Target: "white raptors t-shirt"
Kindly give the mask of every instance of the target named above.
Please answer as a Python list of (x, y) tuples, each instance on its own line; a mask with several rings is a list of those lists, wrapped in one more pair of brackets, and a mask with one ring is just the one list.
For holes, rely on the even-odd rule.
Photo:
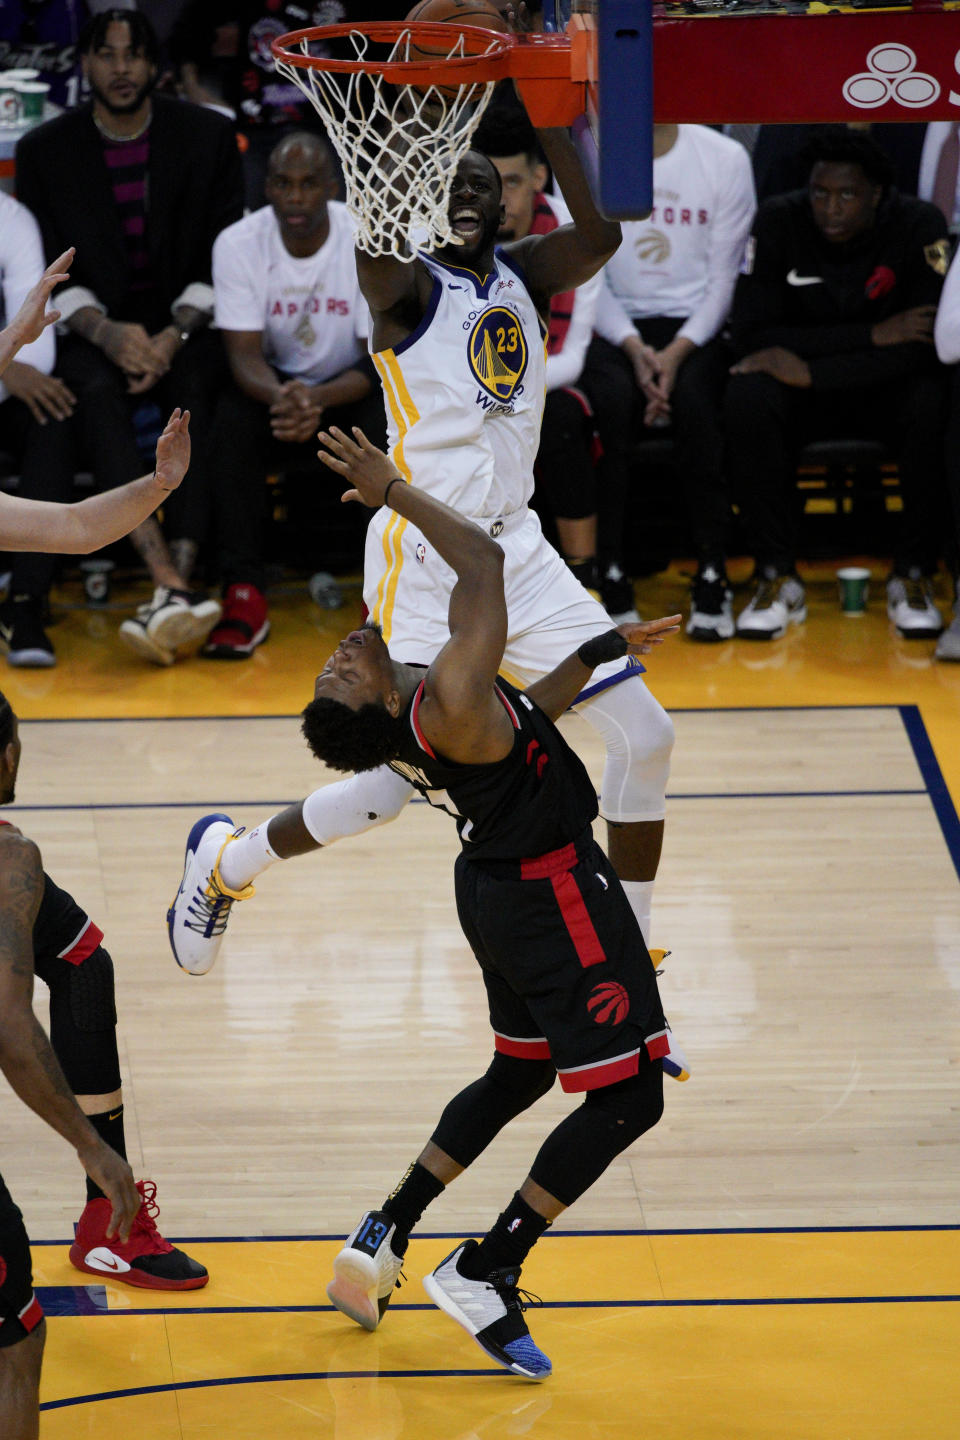
[(262, 332), (265, 359), (282, 373), (320, 384), (353, 365), (366, 353), (367, 309), (359, 290), (355, 265), (353, 229), (344, 203), (328, 202), (330, 228), (327, 240), (313, 256), (296, 258), (286, 250), (272, 206), (263, 207), (221, 231), (213, 247), (213, 279), (215, 295), (215, 324), (223, 331)]
[[(726, 320), (756, 208), (755, 192), (749, 155), (738, 142), (703, 126), (680, 124), (676, 144), (653, 164), (654, 208), (648, 220), (623, 223), (623, 243), (605, 268), (606, 283), (627, 314), (634, 319), (656, 316), (686, 317), (681, 333), (700, 346), (715, 335)], [(600, 316), (597, 329), (606, 334), (606, 326)], [(623, 336), (606, 336), (617, 343)]]

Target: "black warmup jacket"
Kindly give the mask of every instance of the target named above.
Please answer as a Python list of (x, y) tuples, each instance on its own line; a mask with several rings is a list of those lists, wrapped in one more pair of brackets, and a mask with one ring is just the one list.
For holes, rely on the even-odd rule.
[(769, 199), (759, 208), (748, 250), (746, 273), (739, 276), (731, 316), (732, 339), (739, 356), (772, 346), (781, 346), (808, 360), (814, 390), (832, 391), (876, 385), (937, 365), (934, 346), (919, 342), (876, 347), (871, 340), (872, 324), (911, 308), (938, 303), (949, 260), (949, 239), (943, 217), (934, 205), (890, 190), (882, 200), (872, 228), (844, 246), (828, 242), (816, 227), (805, 189)]

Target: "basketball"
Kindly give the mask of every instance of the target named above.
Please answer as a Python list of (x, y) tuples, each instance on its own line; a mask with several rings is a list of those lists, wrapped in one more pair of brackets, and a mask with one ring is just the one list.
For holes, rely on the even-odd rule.
[[(406, 20), (416, 22), (447, 23), (453, 26), (473, 26), (508, 34), (510, 27), (491, 0), (421, 0), (408, 14)], [(445, 47), (435, 42), (418, 45), (411, 42), (409, 49), (409, 59), (421, 61), (436, 58), (445, 59), (454, 42), (453, 36), (450, 47)], [(445, 95), (455, 95), (459, 87), (437, 85), (436, 90)]]

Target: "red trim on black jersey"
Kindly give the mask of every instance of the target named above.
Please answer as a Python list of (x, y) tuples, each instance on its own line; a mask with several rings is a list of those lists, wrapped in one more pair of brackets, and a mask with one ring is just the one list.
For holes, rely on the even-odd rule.
[(592, 1064), (558, 1072), (562, 1089), (566, 1093), (575, 1093), (604, 1087), (636, 1075), (639, 1067), (639, 1049), (608, 1060), (602, 1060)]
[(552, 1058), (548, 1042), (543, 1037), (533, 1038), (511, 1037), (495, 1032), (495, 1051), (512, 1057), (529, 1060), (548, 1060)]
[(29, 1335), (44, 1318), (44, 1312), (35, 1295), (31, 1294), (31, 1298), (19, 1312), (17, 1317), (24, 1329)]
[(650, 1060), (657, 1060), (666, 1057), (670, 1052), (669, 1034), (664, 1030), (646, 1038), (645, 1044)]
[(63, 959), (68, 963), (77, 965), (83, 962), (102, 942), (104, 938), (103, 932), (88, 917), (79, 933), (71, 943), (58, 954), (57, 958)]
[(520, 730), (520, 721), (512, 705), (504, 693), (495, 685), (495, 692), (503, 704), (512, 722), (514, 729)]
[(436, 755), (423, 733), (418, 720), (418, 713), (423, 694), (425, 682), (421, 681), (415, 694), (411, 706), (411, 725), (420, 748), (432, 758), (437, 759)]
[(565, 924), (581, 964), (585, 968), (602, 962), (607, 958), (588, 912), (582, 895), (573, 875), (569, 871), (551, 877), (552, 887)]

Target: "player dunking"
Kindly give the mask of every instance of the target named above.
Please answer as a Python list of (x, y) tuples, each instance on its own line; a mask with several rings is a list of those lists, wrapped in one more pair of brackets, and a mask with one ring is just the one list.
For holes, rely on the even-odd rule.
[(367, 1212), (337, 1258), (329, 1296), (336, 1306), (367, 1329), (375, 1329), (389, 1301), (411, 1230), (428, 1204), (483, 1151), (504, 1126), (548, 1091), (558, 1071), (563, 1089), (584, 1100), (547, 1138), (522, 1185), (481, 1243), (462, 1242), (424, 1283), (430, 1297), (469, 1332), (498, 1365), (528, 1378), (546, 1379), (551, 1363), (528, 1335), (517, 1290), (520, 1268), (537, 1239), (662, 1112), (662, 1059), (669, 1041), (649, 954), (618, 879), (590, 830), (598, 809), (593, 783), (554, 725), (600, 664), (647, 650), (678, 629), (680, 616), (619, 628), (589, 639), (525, 692), (514, 688), (499, 675), (508, 629), (502, 549), (476, 526), (403, 479), (394, 464), (355, 429), (356, 443), (335, 428), (327, 438), (328, 464), (356, 486), (351, 495), (412, 523), (452, 572), (448, 639), (429, 667), (394, 661), (379, 627), (371, 622), (342, 640), (317, 679), (314, 700), (304, 711), (303, 731), (316, 757), (337, 769), (362, 771), (386, 764), (425, 798), (456, 815), (462, 844), (454, 875), (460, 920), (483, 974), (495, 1044), (489, 1070), (450, 1101), (425, 1148), (379, 1211)]
[[(390, 256), (356, 255), (361, 286), (371, 311), (373, 357), (385, 389), (392, 459), (401, 475), (475, 521), (503, 550), (508, 627), (502, 673), (521, 684), (546, 674), (572, 648), (609, 628), (609, 618), (542, 537), (538, 519), (529, 508), (544, 396), (544, 320), (552, 294), (575, 288), (597, 272), (619, 245), (620, 228), (599, 215), (567, 132), (549, 129), (538, 134), (574, 219), (572, 224), (497, 249), (501, 210), (499, 174), (486, 156), (469, 151), (457, 168), (448, 207), (457, 241), (405, 264)], [(190, 832), (182, 886), (167, 918), (177, 962), (194, 974), (212, 966), (234, 900), (251, 894), (250, 883), (266, 866), (393, 819), (410, 798), (411, 790), (385, 767), (324, 789), (237, 839), (227, 816), (203, 817)], [(635, 668), (618, 661), (602, 666), (575, 708), (601, 734), (607, 749), (600, 808), (609, 825), (608, 851), (645, 936), (649, 939), (650, 897), (660, 855), (673, 727)], [(447, 640), (447, 602), (454, 575), (412, 520), (384, 509), (370, 521), (365, 559), (364, 599), (396, 657), (427, 664)]]

